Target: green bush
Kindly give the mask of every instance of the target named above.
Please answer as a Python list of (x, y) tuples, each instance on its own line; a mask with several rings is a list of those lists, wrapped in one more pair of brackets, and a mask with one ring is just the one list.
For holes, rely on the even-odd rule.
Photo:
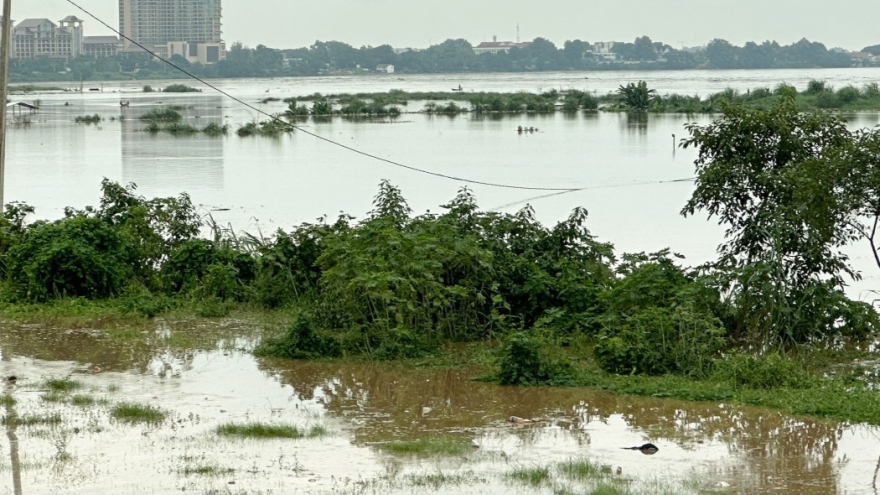
[(594, 349), (594, 356), (604, 371), (620, 374), (639, 374), (658, 375), (671, 373), (702, 377), (707, 376), (711, 369), (713, 359), (724, 346), (724, 331), (717, 320), (708, 313), (695, 311), (692, 307), (680, 306), (673, 308), (647, 308), (622, 321), (621, 326), (604, 331)]
[(266, 339), (258, 348), (255, 353), (259, 355), (264, 355), (294, 359), (337, 358), (342, 355), (342, 347), (339, 341), (331, 335), (316, 331), (312, 319), (305, 315), (299, 315), (283, 336), (275, 339)]
[(554, 351), (557, 347), (534, 335), (526, 332), (519, 332), (510, 336), (501, 351), (500, 366), (498, 377), (502, 385), (565, 385), (574, 383), (574, 369), (569, 361), (555, 355)]
[(116, 229), (102, 220), (77, 214), (51, 223), (44, 223), (31, 228), (22, 243), (11, 247), (7, 255), (8, 273), (13, 290), (21, 298), (40, 301), (63, 296), (73, 297), (106, 298), (120, 292), (132, 274), (135, 260), (126, 238)]
[(648, 255), (642, 253), (625, 255), (617, 270), (622, 277), (610, 290), (602, 294), (607, 310), (598, 320), (604, 326), (593, 352), (601, 367), (609, 372), (625, 374), (633, 373), (650, 374), (674, 373), (703, 376), (710, 371), (712, 360), (724, 345), (726, 332), (716, 314), (723, 310), (718, 293), (710, 285), (711, 280), (698, 278), (675, 265), (665, 250)]
[(192, 239), (184, 242), (172, 251), (160, 270), (160, 276), (167, 291), (173, 294), (198, 290), (198, 296), (213, 296), (223, 299), (242, 300), (245, 296), (247, 287), (255, 278), (255, 261), (251, 255), (233, 249), (220, 243), (203, 239)]
[(172, 84), (163, 89), (163, 92), (168, 93), (180, 93), (201, 92), (201, 90), (199, 89), (182, 84)]
[(154, 294), (148, 289), (142, 285), (138, 284), (130, 284), (124, 291), (119, 298), (119, 302), (124, 313), (132, 313), (139, 314), (148, 318), (152, 318), (172, 308), (174, 305), (172, 300), (160, 294)]

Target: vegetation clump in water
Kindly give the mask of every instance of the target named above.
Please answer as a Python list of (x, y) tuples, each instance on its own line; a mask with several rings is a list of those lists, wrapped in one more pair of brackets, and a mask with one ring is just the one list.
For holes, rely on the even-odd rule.
[(97, 114), (92, 114), (94, 115), (77, 116), (74, 120), (75, 123), (94, 124), (100, 123), (103, 119)]
[(395, 441), (378, 444), (375, 447), (385, 452), (401, 455), (406, 455), (427, 456), (440, 455), (453, 456), (462, 455), (473, 450), (473, 448), (467, 440), (455, 438), (423, 438), (423, 439), (408, 441)]
[(284, 438), (288, 439), (311, 438), (319, 437), (326, 434), (325, 430), (320, 426), (316, 426), (304, 431), (294, 426), (290, 425), (255, 423), (225, 423), (216, 428), (217, 435), (230, 436), (249, 438)]
[(121, 403), (113, 407), (110, 412), (111, 417), (119, 421), (127, 423), (161, 423), (166, 417), (166, 413), (160, 409), (153, 406), (133, 403)]

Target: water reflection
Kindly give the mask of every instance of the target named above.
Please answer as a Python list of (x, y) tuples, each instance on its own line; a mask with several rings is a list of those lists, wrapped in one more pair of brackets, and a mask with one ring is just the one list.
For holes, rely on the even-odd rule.
[[(169, 104), (160, 97), (139, 99), (135, 105), (122, 108), (121, 142), (122, 174), (123, 182), (133, 182), (147, 188), (162, 188), (174, 183), (182, 190), (193, 188), (223, 189), (224, 184), (224, 138), (195, 134), (188, 136), (170, 137), (163, 133), (144, 132), (145, 123), (137, 118), (149, 111), (163, 108)], [(173, 103), (185, 117), (182, 122), (201, 129), (210, 124), (223, 125), (224, 119), (222, 106), (223, 100), (219, 95), (206, 95), (187, 99), (174, 99)]]
[[(5, 400), (5, 415), (2, 420), (5, 425), (7, 439), (9, 443), (10, 454), (10, 469), (12, 476), (13, 491), (14, 495), (22, 495), (21, 465), (19, 453), (19, 442), (17, 433), (18, 427), (18, 416), (16, 411), (14, 402), (11, 400)], [(11, 399), (12, 391), (15, 386), (14, 380), (7, 379), (7, 377), (2, 377), (4, 384), (4, 394)], [(7, 359), (7, 353), (3, 353), (3, 360)]]
[[(313, 463), (345, 451), (370, 466), (373, 459), (344, 449), (358, 449), (391, 439), (412, 439), (435, 435), (454, 435), (478, 442), (481, 454), (469, 461), (469, 468), (496, 471), (499, 457), (520, 465), (543, 465), (585, 455), (621, 468), (632, 476), (682, 478), (695, 475), (704, 480), (729, 483), (736, 493), (763, 493), (771, 490), (795, 494), (866, 493), (876, 461), (876, 428), (856, 427), (834, 422), (795, 418), (765, 409), (621, 396), (595, 390), (504, 387), (470, 380), (476, 371), (461, 369), (414, 369), (391, 364), (341, 364), (258, 359), (234, 350), (253, 345), (254, 327), (234, 320), (198, 327), (190, 322), (158, 321), (123, 329), (110, 323), (100, 329), (61, 330), (42, 326), (5, 326), (0, 329), (0, 347), (6, 366), (25, 366), (31, 382), (65, 369), (83, 383), (122, 382), (122, 394), (155, 399), (163, 408), (181, 415), (194, 410), (201, 418), (200, 432), (229, 417), (223, 410), (232, 410), (239, 417), (249, 418), (263, 410), (270, 416), (292, 413), (297, 421), (315, 421), (315, 407), (344, 426), (345, 436), (332, 447), (316, 445), (305, 451)], [(660, 452), (649, 458), (620, 448), (650, 442), (660, 446)], [(97, 431), (89, 443), (97, 448), (110, 439)], [(387, 470), (402, 459), (380, 455)], [(10, 443), (20, 433), (5, 422)], [(219, 451), (217, 462), (225, 466), (230, 460)], [(534, 420), (510, 423), (511, 415)], [(154, 456), (153, 451), (145, 447), (139, 455)], [(54, 452), (45, 451), (49, 467)], [(16, 413), (7, 405), (7, 418)]]

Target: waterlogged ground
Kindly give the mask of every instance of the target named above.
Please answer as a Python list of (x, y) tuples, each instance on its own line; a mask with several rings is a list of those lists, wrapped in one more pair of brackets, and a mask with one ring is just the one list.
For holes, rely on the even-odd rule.
[[(0, 326), (0, 375), (19, 377), (15, 383), (4, 382), (5, 392), (16, 401), (0, 400), (0, 494), (232, 493), (237, 494), (323, 493), (586, 493), (601, 482), (646, 493), (699, 493), (712, 492), (801, 494), (874, 493), (880, 434), (877, 428), (787, 417), (777, 412), (716, 404), (627, 397), (580, 389), (513, 388), (472, 381), (473, 372), (462, 370), (413, 369), (394, 365), (347, 365), (256, 359), (249, 352), (257, 332), (254, 324), (233, 320), (211, 323), (154, 321), (131, 327), (105, 322), (97, 329), (60, 330), (42, 325)], [(217, 435), (217, 426), (233, 422), (296, 426), (308, 439), (242, 439)], [(391, 442), (442, 438), (468, 447), (452, 454), (393, 454), (382, 449)], [(114, 419), (110, 414), (121, 403), (151, 406), (167, 414), (159, 422), (136, 422)], [(650, 441), (661, 448), (653, 457), (620, 448)], [(509, 423), (509, 417), (534, 418), (535, 422)], [(596, 472), (584, 467), (583, 460), (594, 463)]]

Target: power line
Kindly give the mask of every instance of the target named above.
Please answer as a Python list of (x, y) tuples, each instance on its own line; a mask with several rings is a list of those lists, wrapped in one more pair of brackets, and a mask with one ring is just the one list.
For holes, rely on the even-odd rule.
[[(130, 38), (72, 0), (65, 0), (102, 25), (126, 40), (137, 46), (147, 53), (194, 80), (246, 107), (273, 120), (297, 130), (307, 135), (351, 152), (398, 167), (424, 174), (447, 179), (492, 187), (521, 190), (542, 191), (557, 193), (563, 193), (580, 191), (594, 188), (596, 187), (568, 188), (536, 187), (515, 185), (477, 180), (430, 171), (381, 157), (311, 132), (302, 127), (286, 122), (273, 115), (266, 112), (234, 96), (159, 55), (140, 43)], [(680, 180), (658, 182), (680, 182)], [(620, 186), (603, 186), (607, 187), (622, 187)]]

